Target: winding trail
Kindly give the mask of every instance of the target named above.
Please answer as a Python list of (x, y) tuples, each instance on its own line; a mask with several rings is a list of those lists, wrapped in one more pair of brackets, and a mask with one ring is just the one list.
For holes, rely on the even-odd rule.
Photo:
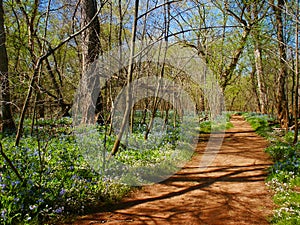
[(264, 181), (266, 177), (266, 169), (272, 164), (268, 157), (264, 152), (264, 149), (267, 145), (267, 141), (257, 135), (250, 126), (241, 116), (233, 116), (231, 120), (234, 127), (226, 131), (224, 142), (217, 156), (211, 165), (207, 169), (203, 170), (199, 169), (199, 163), (201, 159), (201, 155), (205, 148), (205, 143), (201, 143), (197, 146), (196, 153), (192, 159), (184, 168), (164, 182), (144, 187), (123, 200), (119, 203), (109, 212), (96, 213), (78, 218), (73, 224), (81, 225), (96, 224), (157, 224), (166, 225), (170, 224), (175, 225), (179, 224), (192, 225), (248, 225), (253, 224), (262, 225), (269, 224), (267, 219), (272, 213), (273, 204), (271, 199), (271, 195), (266, 188)]

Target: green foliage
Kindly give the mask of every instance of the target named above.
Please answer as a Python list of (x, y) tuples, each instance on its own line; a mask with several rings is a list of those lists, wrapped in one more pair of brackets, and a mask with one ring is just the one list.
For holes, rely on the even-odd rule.
[(258, 114), (252, 113), (244, 113), (243, 115), (247, 122), (249, 122), (252, 127), (255, 131), (255, 132), (264, 137), (269, 137), (271, 132), (272, 132), (272, 127), (269, 126), (269, 122), (271, 122), (275, 120), (267, 115)]
[[(24, 181), (20, 181), (8, 166), (5, 161), (1, 157), (0, 164), (0, 211), (1, 215), (0, 220), (0, 224), (35, 224), (42, 221), (57, 220), (69, 215), (86, 213), (91, 209), (102, 204), (113, 202), (119, 199), (128, 192), (129, 187), (119, 184), (115, 181), (107, 180), (91, 169), (84, 159), (81, 155), (72, 135), (64, 135), (56, 129), (56, 136), (48, 137), (47, 140), (29, 136), (23, 139), (19, 147), (14, 146), (14, 138), (5, 136), (2, 140), (4, 150), (20, 173)], [(40, 126), (46, 124), (53, 125), (52, 121), (40, 121)], [(57, 126), (64, 123), (63, 121), (57, 121)]]
[(225, 118), (220, 121), (217, 120), (213, 121), (209, 121), (209, 120), (201, 122), (200, 125), (200, 133), (206, 133), (206, 134), (210, 133), (214, 131), (219, 131), (228, 129), (233, 127), (233, 125), (230, 121), (230, 118), (232, 113), (226, 113), (226, 114), (222, 116), (225, 116)]
[(271, 221), (272, 223), (277, 225), (286, 224), (299, 224), (300, 220), (299, 221), (300, 215), (300, 195), (295, 189), (296, 186), (299, 186), (299, 177), (292, 172), (280, 171), (278, 169), (276, 173), (272, 173), (269, 177), (268, 185), (274, 192), (274, 201), (279, 207), (275, 210), (274, 215)]
[(294, 146), (292, 146), (288, 143), (282, 142), (278, 142), (274, 143), (266, 149), (266, 153), (267, 151), (271, 156), (274, 162), (288, 160), (294, 157), (297, 157), (298, 145)]
[[(54, 120), (42, 119), (37, 121), (32, 132), (30, 119), (25, 121), (24, 136), (18, 148), (14, 146), (14, 138), (10, 136), (2, 136), (3, 149), (23, 178), (23, 183), (18, 179), (4, 159), (0, 159), (0, 204), (0, 224), (34, 224), (46, 221), (58, 221), (67, 216), (84, 214), (96, 207), (112, 203), (122, 198), (130, 189), (126, 184), (120, 184), (120, 180), (100, 175), (87, 163), (79, 148), (78, 142), (73, 135), (72, 120), (68, 119)], [(158, 129), (162, 125), (156, 123), (148, 137), (148, 142), (144, 141), (143, 128), (138, 129), (127, 138), (129, 145), (121, 148), (116, 157), (118, 161), (137, 169), (141, 166), (147, 166), (152, 169), (152, 173), (172, 171), (177, 168), (172, 166), (175, 162), (185, 160), (174, 155), (175, 144), (179, 137), (179, 127), (166, 126), (165, 133)], [(105, 127), (97, 126), (96, 131), (99, 135), (99, 143), (103, 144)], [(114, 143), (115, 136), (106, 136), (106, 148), (111, 149)], [(132, 177), (126, 177), (123, 179), (130, 179), (138, 184), (144, 182)], [(181, 137), (182, 142), (187, 141), (189, 138)], [(169, 163), (159, 164), (167, 159)], [(116, 166), (115, 172), (120, 172)], [(190, 132), (184, 135), (191, 136)]]
[(267, 184), (274, 193), (274, 201), (278, 206), (271, 221), (272, 224), (281, 225), (290, 224), (288, 225), (300, 224), (300, 195), (296, 190), (300, 185), (300, 151), (299, 153), (300, 144), (292, 145), (293, 137), (293, 132), (288, 132), (282, 137), (278, 136), (278, 132), (272, 132), (272, 128), (269, 126), (270, 118), (265, 115), (244, 114), (248, 121), (256, 131), (256, 132), (272, 141), (271, 145), (265, 150), (271, 157), (274, 163), (269, 170), (269, 175), (267, 179)]
[[(0, 215), (0, 224), (36, 224), (45, 221), (59, 221), (66, 217), (86, 213), (96, 207), (103, 206), (119, 200), (131, 189), (127, 186), (120, 184), (120, 180), (99, 174), (87, 163), (80, 150), (80, 144), (73, 134), (72, 120), (64, 118), (60, 120), (43, 119), (37, 120), (32, 129), (30, 120), (25, 120), (24, 137), (18, 147), (14, 147), (14, 137), (2, 135), (1, 140), (5, 152), (21, 175), (24, 181), (19, 180), (7, 164), (4, 159), (0, 159)], [(133, 132), (126, 139), (127, 146), (122, 146), (115, 159), (129, 167), (139, 176), (122, 177), (122, 181), (140, 184), (143, 180), (141, 173), (145, 174), (147, 179), (158, 175), (165, 176), (177, 170), (180, 162), (184, 162), (193, 154), (191, 142), (199, 133), (199, 129), (218, 130), (233, 126), (228, 122), (224, 123), (212, 122), (203, 122), (202, 128), (191, 125), (199, 122), (187, 116), (185, 123), (181, 125), (180, 120), (176, 121), (177, 127), (173, 127), (174, 120), (168, 123), (162, 131), (164, 121), (160, 119), (156, 120), (146, 142), (144, 138), (145, 126), (135, 124)], [(102, 126), (95, 126), (99, 139), (95, 144), (105, 143), (107, 150), (111, 149), (115, 140), (115, 135), (105, 137), (106, 129)], [(112, 167), (113, 173), (120, 173), (120, 167)], [(228, 121), (231, 115), (226, 115)], [(140, 120), (137, 115), (136, 120)]]

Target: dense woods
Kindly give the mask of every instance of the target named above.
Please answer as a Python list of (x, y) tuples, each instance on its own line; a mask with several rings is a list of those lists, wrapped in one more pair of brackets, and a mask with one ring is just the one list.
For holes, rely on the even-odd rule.
[[(76, 2), (56, 1), (1, 1), (1, 67), (2, 91), (1, 112), (2, 122), (1, 126), (3, 131), (16, 131), (15, 124), (19, 125), (17, 133), (21, 132), (24, 118), (59, 118), (69, 114), (78, 82), (83, 73), (98, 56), (131, 40), (156, 40), (163, 39), (171, 43), (179, 43), (183, 46), (195, 49), (213, 72), (223, 90), (226, 100), (226, 109), (230, 111), (254, 111), (276, 115), (282, 127), (286, 128), (294, 124), (297, 96), (298, 51), (296, 47), (298, 18), (296, 1), (199, 1), (146, 1), (138, 6), (136, 28), (132, 33), (135, 2), (129, 1), (89, 1)], [(104, 110), (110, 111), (113, 104), (114, 95), (109, 99), (102, 99), (102, 105), (98, 107), (103, 117)], [(120, 72), (114, 86), (125, 86), (127, 77)], [(200, 110), (204, 112), (205, 102)], [(117, 90), (111, 85), (112, 91)], [(195, 91), (201, 94), (201, 89)]]
[[(118, 156), (123, 160), (122, 152), (128, 150), (128, 133), (140, 133), (140, 139), (153, 141), (160, 148), (151, 132), (156, 134), (157, 125), (170, 136), (160, 139), (161, 145), (171, 149), (172, 138), (179, 132), (176, 128), (181, 124), (186, 112), (196, 113), (198, 122), (217, 118), (226, 111), (239, 111), (256, 112), (277, 118), (274, 122), (287, 131), (291, 128), (295, 130), (293, 140), (295, 145), (298, 141), (299, 88), (299, 0), (251, 0), (247, 1), (229, 0), (143, 0), (75, 0), (0, 0), (0, 59), (1, 93), (0, 101), (1, 155), (8, 165), (0, 164), (0, 171), (10, 168), (14, 176), (26, 186), (31, 178), (29, 166), (22, 166), (22, 160), (14, 162), (14, 154), (8, 152), (14, 147), (16, 156), (32, 146), (37, 149), (36, 156), (36, 183), (32, 186), (42, 192), (44, 174), (53, 165), (47, 159), (52, 143), (51, 138), (58, 138), (73, 135), (72, 126), (79, 125), (74, 123), (98, 125), (101, 155), (88, 152), (96, 158), (106, 157), (111, 158)], [(207, 91), (207, 87), (194, 81), (189, 73), (183, 70), (183, 65), (170, 64), (168, 49), (178, 49), (178, 56), (183, 52), (193, 53), (205, 64), (195, 64), (196, 70), (201, 73), (203, 83), (214, 85), (214, 93)], [(158, 60), (142, 58), (150, 48), (160, 42), (159, 49), (160, 54)], [(136, 87), (143, 87), (141, 83), (134, 83), (135, 80), (143, 80), (146, 86), (143, 90), (149, 94), (137, 100), (134, 98)], [(122, 92), (124, 107), (120, 109), (118, 97)], [(104, 68), (110, 71), (109, 79), (105, 79)], [(30, 213), (22, 212), (20, 218), (27, 218)], [(58, 193), (66, 188), (57, 185)], [(72, 141), (60, 140), (68, 146)], [(96, 73), (104, 74), (101, 78), (93, 75)], [(149, 78), (153, 76), (157, 77), (155, 81)], [(196, 134), (190, 134), (188, 141)], [(86, 93), (78, 94), (78, 89)], [(37, 142), (31, 143), (28, 137)], [(81, 147), (87, 143), (78, 143)]]

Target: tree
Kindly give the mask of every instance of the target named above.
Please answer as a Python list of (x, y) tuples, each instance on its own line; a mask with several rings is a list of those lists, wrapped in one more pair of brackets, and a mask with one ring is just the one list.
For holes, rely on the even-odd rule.
[[(41, 70), (42, 70), (43, 62), (45, 61), (58, 50), (67, 43), (69, 43), (71, 40), (80, 35), (92, 25), (94, 21), (97, 17), (101, 10), (104, 3), (103, 2), (100, 9), (98, 9), (90, 21), (88, 22), (77, 31), (73, 31), (75, 32), (70, 34), (69, 35), (57, 44), (56, 42), (54, 47), (52, 47), (49, 43), (49, 48), (44, 52), (38, 56), (34, 56), (31, 60), (33, 66), (33, 70), (32, 75), (30, 79), (26, 95), (22, 108), (20, 116), (20, 120), (17, 131), (15, 145), (18, 146), (19, 144), (22, 133), (25, 116), (26, 113), (29, 106), (31, 97), (34, 90), (34, 88), (39, 88), (38, 86), (38, 82), (36, 82)], [(21, 9), (23, 9), (22, 11), (26, 13), (20, 1), (18, 0), (18, 4), (19, 4)], [(29, 42), (29, 47), (31, 46)], [(35, 17), (34, 15), (31, 16)]]
[(138, 14), (139, 4), (139, 0), (135, 0), (134, 16), (132, 30), (132, 35), (130, 45), (130, 56), (128, 68), (127, 79), (126, 100), (126, 106), (125, 111), (120, 129), (119, 133), (114, 143), (114, 145), (111, 151), (111, 155), (114, 156), (118, 151), (124, 131), (125, 131), (126, 125), (129, 119), (130, 111), (131, 113), (132, 99), (132, 91), (131, 84), (133, 77), (133, 71), (134, 67), (133, 63), (135, 52), (135, 45), (137, 29)]
[(298, 123), (298, 114), (299, 112), (298, 107), (299, 102), (298, 100), (299, 90), (298, 92), (299, 84), (299, 32), (299, 22), (297, 19), (297, 18), (299, 14), (299, 0), (297, 0), (296, 11), (295, 15), (296, 19), (295, 32), (295, 45), (296, 43), (295, 50), (295, 73), (296, 77), (295, 94), (295, 101), (294, 112), (295, 126), (294, 139), (293, 143), (296, 144), (298, 141), (298, 128), (299, 130)]
[(261, 37), (260, 30), (259, 21), (257, 21), (259, 18), (259, 8), (262, 8), (264, 1), (262, 1), (262, 5), (261, 6), (257, 0), (256, 4), (253, 5), (252, 10), (251, 16), (254, 17), (250, 20), (255, 21), (256, 25), (252, 30), (252, 34), (254, 41), (254, 53), (255, 65), (257, 80), (259, 99), (260, 112), (264, 114), (268, 113), (267, 112), (267, 97), (266, 93), (264, 79), (263, 81), (264, 76), (262, 60), (262, 54)]
[[(199, 18), (193, 19), (194, 24), (198, 22), (198, 30), (195, 31), (197, 41), (193, 43), (189, 43), (184, 39), (185, 44), (196, 49), (198, 53), (206, 62), (212, 71), (214, 71), (224, 93), (226, 88), (234, 79), (234, 73), (246, 45), (251, 30), (252, 24), (245, 19), (246, 15), (245, 12), (251, 3), (244, 3), (240, 4), (236, 1), (212, 1), (210, 7), (219, 12), (218, 17), (221, 20), (217, 22), (211, 20), (216, 20), (215, 15), (209, 15), (209, 8), (206, 9), (205, 6), (198, 1), (194, 1), (198, 9)], [(214, 10), (211, 14), (216, 14)], [(212, 24), (215, 26), (210, 26), (207, 24)]]
[[(82, 32), (82, 69), (83, 73), (87, 71), (88, 67), (97, 59), (100, 51), (100, 25), (98, 17), (92, 21), (92, 22), (89, 28)], [(97, 4), (96, 0), (82, 0), (81, 3), (82, 6), (81, 25), (83, 27), (91, 21), (97, 13)]]
[(277, 107), (277, 112), (278, 118), (281, 126), (288, 130), (289, 122), (288, 107), (288, 103), (286, 95), (286, 81), (288, 74), (286, 63), (287, 62), (286, 49), (286, 45), (284, 37), (283, 19), (284, 5), (284, 0), (279, 0), (277, 1), (277, 5), (275, 5), (274, 0), (271, 1), (272, 6), (275, 16), (275, 23), (277, 35), (278, 48), (279, 60), (279, 72), (278, 76), (277, 97), (276, 101)]
[(11, 110), (11, 103), (9, 79), (8, 66), (8, 57), (6, 47), (6, 35), (4, 25), (4, 19), (3, 0), (0, 0), (0, 76), (2, 85), (1, 88), (1, 93), (2, 115), (2, 120), (3, 122), (2, 127), (2, 131), (5, 132), (15, 132), (16, 128), (13, 118)]

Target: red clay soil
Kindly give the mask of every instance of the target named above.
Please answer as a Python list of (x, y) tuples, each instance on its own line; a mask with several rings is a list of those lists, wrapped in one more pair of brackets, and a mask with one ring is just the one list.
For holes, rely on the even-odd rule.
[(242, 117), (238, 116), (233, 116), (231, 121), (234, 127), (226, 131), (224, 142), (214, 161), (204, 170), (199, 168), (199, 163), (205, 147), (204, 143), (201, 143), (197, 146), (196, 153), (189, 163), (180, 171), (162, 183), (146, 186), (125, 198), (119, 203), (117, 203), (113, 210), (106, 212), (96, 213), (78, 218), (78, 220), (72, 224), (80, 225), (103, 224), (131, 224), (135, 225), (140, 224), (160, 224), (165, 225), (169, 224), (202, 225), (239, 225), (250, 224), (263, 225), (268, 224), (268, 218), (272, 213), (273, 204), (271, 199), (271, 195), (265, 186), (266, 170), (272, 163), (264, 152), (264, 149), (267, 145), (267, 141), (255, 133), (248, 123), (244, 121)]

